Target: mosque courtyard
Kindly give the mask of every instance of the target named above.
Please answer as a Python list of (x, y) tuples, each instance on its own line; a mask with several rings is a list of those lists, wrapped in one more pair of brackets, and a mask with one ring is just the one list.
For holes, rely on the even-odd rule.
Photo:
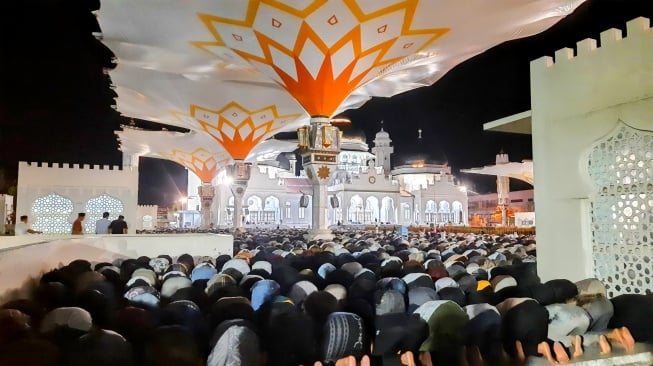
[[(22, 136), (1, 143), (16, 166), (15, 183), (1, 199), (0, 210), (8, 236), (0, 236), (0, 365), (398, 365), (652, 365), (653, 316), (651, 243), (653, 239), (653, 83), (653, 35), (650, 3), (612, 4), (613, 16), (591, 12), (606, 2), (574, 0), (498, 1), (232, 1), (118, 0), (41, 4), (53, 14), (49, 21), (77, 29), (67, 47), (83, 52), (71, 82), (87, 87), (86, 96), (73, 97), (63, 83), (55, 104), (37, 109), (21, 96), (38, 68), (21, 83), (12, 75), (2, 79), (16, 92), (2, 96), (1, 117), (16, 126), (66, 110), (67, 116), (83, 115), (90, 130), (60, 124), (42, 144), (38, 134), (48, 130), (40, 121), (29, 144)], [(511, 87), (509, 72), (489, 100), (524, 99), (510, 108), (484, 107), (454, 105), (445, 92), (419, 97), (419, 90), (467, 88), (450, 81), (485, 56), (581, 27), (594, 20), (603, 28), (578, 33), (546, 51), (540, 49), (513, 71), (529, 81), (528, 99), (498, 92)], [(513, 139), (529, 146), (509, 155), (502, 144)], [(464, 166), (464, 155), (484, 153), (484, 163)], [(114, 151), (102, 158), (88, 158), (109, 145), (90, 141), (109, 141)], [(151, 161), (166, 162), (173, 170), (143, 168)], [(457, 124), (458, 115), (475, 116), (474, 125)], [(18, 57), (10, 56), (7, 63), (18, 71)], [(33, 90), (34, 101), (39, 101), (45, 88)], [(480, 133), (493, 143), (477, 144)], [(25, 8), (10, 13), (22, 20)], [(382, 102), (396, 107), (373, 110)], [(61, 131), (76, 141), (56, 138)], [(6, 186), (2, 169), (0, 190)], [(143, 199), (157, 193), (159, 200)]]

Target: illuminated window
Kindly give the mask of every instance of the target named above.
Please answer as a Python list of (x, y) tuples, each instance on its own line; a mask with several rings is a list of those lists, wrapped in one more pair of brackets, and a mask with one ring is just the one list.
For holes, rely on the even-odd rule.
[(298, 214), (299, 219), (304, 219), (305, 217), (305, 208), (301, 207), (299, 207), (299, 211)]
[(37, 198), (33, 203), (31, 211), (33, 216), (33, 220), (32, 229), (50, 234), (62, 234), (71, 232), (72, 223), (69, 220), (73, 210), (73, 204), (71, 200), (62, 196), (55, 194), (51, 194), (44, 197)]
[(123, 203), (119, 200), (113, 197), (106, 195), (102, 195), (93, 198), (88, 201), (85, 208), (86, 216), (84, 222), (85, 227), (84, 230), (85, 233), (95, 233), (95, 225), (96, 221), (102, 218), (102, 212), (110, 212), (109, 220), (113, 220), (117, 219), (118, 215), (123, 214)]
[(597, 143), (590, 154), (588, 162), (588, 170), (594, 184), (595, 192), (591, 200), (591, 226), (593, 246), (592, 250), (595, 267), (595, 276), (607, 286), (608, 298), (628, 293), (649, 294), (653, 289), (651, 278), (653, 271), (653, 259), (650, 254), (653, 235), (653, 161), (653, 134), (622, 125), (611, 134)]

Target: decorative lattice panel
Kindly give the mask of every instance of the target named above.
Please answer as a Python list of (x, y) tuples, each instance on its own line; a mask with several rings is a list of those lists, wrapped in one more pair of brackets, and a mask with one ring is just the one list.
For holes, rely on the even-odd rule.
[(589, 173), (597, 189), (592, 201), (591, 211), (593, 243), (593, 257), (596, 276), (607, 285), (609, 297), (629, 293), (639, 294), (652, 292), (653, 257), (652, 253), (653, 235), (653, 133), (634, 129), (625, 125), (621, 126), (594, 147), (589, 157)]
[(93, 198), (88, 201), (85, 208), (86, 216), (84, 222), (84, 233), (95, 233), (95, 225), (96, 221), (102, 218), (102, 212), (110, 212), (109, 220), (117, 219), (118, 215), (123, 214), (123, 204), (119, 199), (106, 195), (102, 195)]
[(65, 197), (55, 194), (51, 194), (46, 196), (38, 198), (33, 202), (31, 211), (33, 218), (33, 222), (32, 229), (50, 234), (56, 234), (71, 233), (72, 224), (69, 220), (73, 210), (73, 204), (71, 200)]

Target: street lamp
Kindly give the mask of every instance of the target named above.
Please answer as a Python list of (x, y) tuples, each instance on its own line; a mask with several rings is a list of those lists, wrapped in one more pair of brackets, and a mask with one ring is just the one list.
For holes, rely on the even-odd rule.
[(181, 209), (182, 211), (185, 210), (184, 206), (187, 202), (187, 197), (181, 197), (179, 200), (179, 201), (181, 205)]

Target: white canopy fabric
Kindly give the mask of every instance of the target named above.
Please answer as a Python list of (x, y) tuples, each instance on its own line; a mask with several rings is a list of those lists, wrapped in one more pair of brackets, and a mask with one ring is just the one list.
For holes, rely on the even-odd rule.
[(288, 94), (273, 85), (253, 87), (247, 84), (215, 79), (208, 75), (193, 81), (183, 75), (143, 69), (130, 65), (120, 65), (112, 74), (112, 79), (118, 86), (118, 94), (127, 97), (118, 99), (118, 108), (124, 113), (137, 118), (151, 117), (146, 119), (192, 129), (212, 137), (224, 147), (233, 159), (244, 160), (258, 143), (278, 132), (293, 130), (308, 122), (308, 116)]
[(307, 122), (307, 116), (332, 116), (345, 109), (358, 107), (374, 96), (387, 97), (433, 83), (458, 64), (500, 43), (541, 32), (572, 12), (583, 0), (252, 0), (112, 0), (103, 2), (98, 14), (104, 43), (117, 55), (119, 66), (110, 74), (118, 93), (118, 111), (128, 116), (186, 127), (198, 132), (193, 136), (208, 135), (220, 143), (233, 159), (244, 160), (255, 146), (276, 132), (290, 131)]
[(204, 134), (195, 132), (187, 133), (168, 131), (146, 131), (125, 127), (123, 131), (115, 132), (118, 136), (123, 152), (140, 156), (159, 158), (173, 161), (185, 167), (194, 173), (204, 182), (211, 182), (221, 168), (232, 162), (229, 155), (220, 145)]
[(285, 152), (293, 152), (297, 147), (297, 140), (289, 141), (273, 139), (269, 139), (258, 144), (250, 153), (244, 161), (250, 163), (268, 161), (276, 159), (279, 154)]
[(499, 176), (504, 176), (521, 180), (534, 186), (533, 161), (526, 160), (520, 163), (518, 162), (511, 162), (488, 166), (480, 168), (462, 169), (461, 173), (467, 173), (488, 175)]
[[(253, 84), (274, 82), (297, 100), (309, 114), (332, 116), (344, 106), (360, 104), (360, 100), (374, 96), (390, 96), (417, 87), (431, 84), (459, 63), (504, 41), (527, 36), (543, 31), (575, 9), (583, 0), (406, 0), (402, 1), (392, 0), (292, 0), (277, 1), (259, 0), (218, 0), (214, 1), (192, 0), (113, 0), (104, 2), (98, 16), (105, 42), (117, 55), (120, 62), (148, 69), (182, 74), (207, 75), (224, 80), (236, 80)], [(352, 95), (355, 103), (347, 102)], [(269, 103), (277, 102), (271, 97)]]

